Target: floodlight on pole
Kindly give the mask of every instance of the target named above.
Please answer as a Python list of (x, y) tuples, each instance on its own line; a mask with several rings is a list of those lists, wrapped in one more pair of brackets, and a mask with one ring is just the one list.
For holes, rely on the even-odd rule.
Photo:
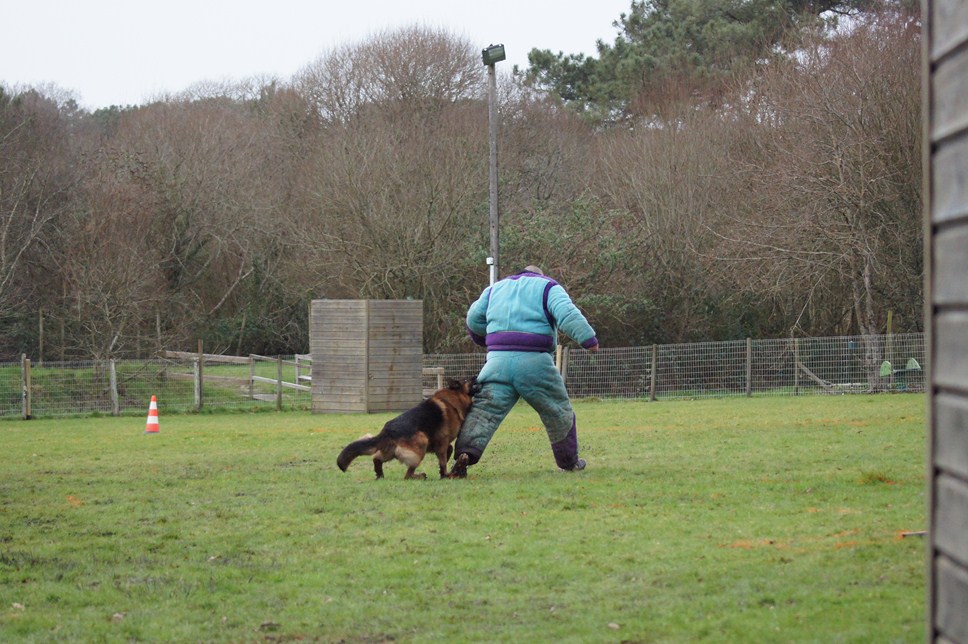
[(496, 63), (506, 59), (504, 44), (491, 45), (482, 50), (482, 60), (488, 71), (488, 106), (489, 128), (489, 158), (490, 244), (490, 255), (487, 259), (491, 286), (497, 281), (499, 262), (499, 234), (497, 136), (498, 120), (496, 94)]
[(506, 59), (505, 49), (503, 44), (493, 44), (482, 50), (482, 56), (483, 64), (487, 66), (493, 65)]

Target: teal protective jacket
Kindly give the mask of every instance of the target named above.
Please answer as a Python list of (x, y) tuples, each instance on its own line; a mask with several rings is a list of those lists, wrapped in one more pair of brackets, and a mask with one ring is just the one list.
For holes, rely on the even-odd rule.
[(552, 352), (557, 345), (557, 333), (559, 329), (585, 348), (597, 345), (598, 341), (593, 329), (562, 287), (549, 277), (532, 272), (524, 272), (502, 280), (487, 288), (468, 310), (466, 322), (470, 336), (476, 344), (487, 347), (489, 351), (533, 351)]

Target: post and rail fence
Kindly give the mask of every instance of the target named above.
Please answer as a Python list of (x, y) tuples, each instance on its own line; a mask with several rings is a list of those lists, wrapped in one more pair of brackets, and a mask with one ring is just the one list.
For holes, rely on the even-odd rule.
[[(803, 395), (924, 391), (925, 347), (923, 333), (885, 335), (753, 340), (605, 348), (594, 354), (566, 346), (557, 352), (556, 359), (572, 398), (659, 400), (744, 396)], [(311, 356), (300, 353), (293, 356), (230, 356), (167, 350), (154, 359), (32, 363), (25, 354), (18, 363), (0, 363), (0, 419), (99, 414), (112, 415), (144, 413), (153, 394), (169, 413), (207, 410), (312, 409)], [(485, 354), (479, 350), (468, 354), (424, 354), (422, 387), (425, 395), (444, 385), (447, 379), (475, 376), (484, 364)]]

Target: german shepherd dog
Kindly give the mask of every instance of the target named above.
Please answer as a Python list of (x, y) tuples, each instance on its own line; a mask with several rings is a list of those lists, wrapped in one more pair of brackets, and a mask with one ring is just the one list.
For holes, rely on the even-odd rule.
[(415, 470), (421, 463), (427, 452), (435, 453), (439, 462), (440, 478), (447, 478), (446, 465), (453, 451), (453, 443), (472, 404), (473, 395), (477, 392), (476, 377), (465, 380), (451, 380), (448, 386), (437, 391), (431, 396), (414, 407), (387, 422), (380, 433), (372, 437), (368, 435), (347, 445), (337, 458), (337, 465), (344, 473), (355, 458), (362, 455), (372, 455), (376, 479), (384, 478), (383, 463), (395, 458), (408, 466), (404, 479), (418, 478), (425, 479), (426, 473), (415, 474)]

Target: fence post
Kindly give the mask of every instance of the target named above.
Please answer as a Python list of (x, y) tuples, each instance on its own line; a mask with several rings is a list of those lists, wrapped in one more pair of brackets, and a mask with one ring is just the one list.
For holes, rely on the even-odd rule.
[(109, 362), (109, 372), (110, 394), (112, 410), (112, 416), (119, 416), (119, 399), (117, 383), (116, 366), (115, 360), (111, 359)]
[(38, 365), (43, 366), (44, 344), (44, 311), (41, 306), (38, 313), (38, 334), (39, 332), (38, 341), (39, 345), (38, 350)]
[(201, 370), (202, 370), (200, 358), (196, 357), (193, 361), (194, 401), (195, 410), (200, 412), (202, 405), (202, 396), (201, 379), (202, 375)]
[(203, 405), (203, 364), (204, 360), (203, 343), (199, 338), (198, 343), (197, 374), (197, 391), (196, 400), (197, 410), (200, 411)]
[(746, 389), (745, 393), (747, 397), (751, 397), (752, 389), (752, 341), (751, 337), (747, 337), (746, 350)]
[(249, 354), (250, 373), (249, 382), (249, 398), (254, 400), (254, 388), (255, 366), (256, 362), (253, 356), (253, 354)]
[(799, 342), (798, 338), (793, 338), (794, 346), (794, 395), (799, 395), (799, 366), (800, 362), (799, 355)]
[(21, 368), (22, 404), (22, 416), (23, 420), (29, 420), (32, 418), (31, 403), (31, 365), (30, 360), (25, 356), (27, 355), (22, 353)]
[(570, 347), (564, 347), (562, 353), (562, 358), (560, 371), (561, 373), (562, 379), (567, 385), (567, 376), (569, 360), (570, 351)]
[(650, 401), (657, 401), (656, 395), (657, 367), (657, 345), (653, 343), (652, 348), (651, 364), (650, 375)]
[(283, 361), (281, 356), (277, 356), (277, 372), (276, 395), (276, 405), (277, 411), (281, 411), (282, 407), (282, 397)]

